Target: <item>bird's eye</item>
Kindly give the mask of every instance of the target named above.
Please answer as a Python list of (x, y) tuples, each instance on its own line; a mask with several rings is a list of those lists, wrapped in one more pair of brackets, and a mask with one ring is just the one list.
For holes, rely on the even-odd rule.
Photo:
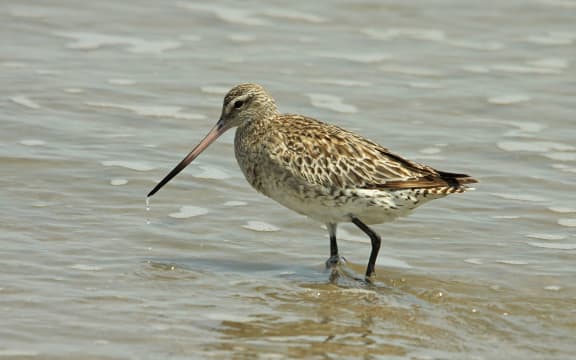
[(238, 100), (234, 102), (233, 107), (236, 109), (238, 109), (242, 107), (244, 103), (244, 101), (242, 100)]

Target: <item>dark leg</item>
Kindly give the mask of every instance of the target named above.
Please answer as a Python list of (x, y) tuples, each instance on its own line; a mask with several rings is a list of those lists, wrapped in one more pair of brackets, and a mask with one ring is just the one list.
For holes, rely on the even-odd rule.
[(343, 262), (344, 258), (340, 257), (337, 244), (336, 233), (337, 223), (328, 223), (327, 226), (329, 232), (330, 240), (330, 258), (326, 262), (326, 268), (334, 268)]
[(336, 237), (336, 232), (337, 224), (331, 223), (330, 222), (327, 226), (329, 232), (330, 240), (330, 257), (337, 257), (338, 255), (338, 249)]
[(381, 237), (377, 234), (359, 219), (353, 216), (351, 218), (352, 222), (370, 237), (372, 247), (366, 271), (366, 278), (368, 281), (373, 274), (374, 274), (374, 270), (375, 264), (377, 258), (381, 243)]
[(335, 283), (340, 276), (340, 272), (338, 270), (337, 266), (341, 263), (341, 259), (338, 253), (338, 249), (336, 235), (337, 224), (333, 223), (329, 223), (326, 225), (329, 232), (330, 242), (330, 258), (326, 262), (326, 268), (331, 270), (330, 278), (330, 282)]

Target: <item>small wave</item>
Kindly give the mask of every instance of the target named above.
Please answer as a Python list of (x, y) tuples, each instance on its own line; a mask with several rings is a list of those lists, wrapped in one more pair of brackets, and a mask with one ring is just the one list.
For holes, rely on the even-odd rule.
[(204, 215), (210, 212), (206, 209), (201, 207), (193, 206), (182, 206), (179, 211), (179, 212), (169, 214), (170, 217), (180, 219), (189, 218)]
[(356, 87), (368, 87), (372, 85), (370, 82), (354, 80), (343, 79), (329, 78), (321, 78), (317, 79), (312, 79), (308, 80), (309, 82), (314, 83), (333, 85), (341, 86)]
[(313, 106), (320, 108), (328, 109), (336, 112), (345, 113), (355, 113), (359, 110), (353, 105), (346, 104), (342, 102), (342, 99), (336, 96), (325, 94), (308, 94), (309, 97)]
[(576, 244), (555, 243), (551, 243), (545, 242), (547, 243), (537, 242), (531, 242), (527, 244), (534, 247), (549, 249), (564, 250), (576, 250)]
[(220, 168), (211, 165), (207, 165), (205, 166), (201, 166), (197, 167), (201, 170), (200, 173), (194, 174), (193, 175), (194, 177), (199, 178), (205, 179), (222, 180), (229, 179), (231, 176), (224, 170)]
[(234, 8), (227, 6), (220, 5), (216, 3), (206, 4), (200, 4), (193, 2), (178, 2), (177, 6), (184, 9), (194, 11), (202, 11), (211, 13), (226, 23), (234, 24), (258, 26), (259, 25), (267, 25), (271, 23), (266, 20), (255, 17), (255, 13), (240, 7)]
[(257, 221), (248, 221), (248, 223), (242, 226), (243, 228), (254, 231), (261, 232), (272, 232), (279, 231), (279, 228), (271, 224), (265, 222)]
[(566, 236), (562, 235), (551, 234), (535, 233), (530, 233), (532, 234), (527, 234), (525, 235), (526, 237), (540, 240), (555, 241), (562, 240), (566, 238)]
[(576, 227), (576, 218), (563, 218), (558, 220), (558, 224), (562, 226), (569, 227)]
[(110, 184), (114, 186), (119, 186), (126, 185), (128, 182), (128, 180), (121, 178), (115, 178), (117, 179), (112, 179), (110, 180)]
[(515, 200), (529, 202), (541, 202), (547, 200), (544, 198), (536, 195), (528, 194), (523, 194), (501, 193), (493, 193), (492, 195), (496, 196), (503, 199), (510, 200)]
[(576, 213), (576, 208), (564, 207), (549, 207), (548, 209), (551, 211), (559, 213)]
[(37, 103), (32, 100), (28, 97), (23, 95), (19, 95), (17, 96), (13, 96), (8, 98), (14, 103), (31, 109), (39, 109), (41, 106)]
[(206, 117), (201, 114), (186, 113), (182, 112), (182, 108), (177, 106), (144, 105), (132, 105), (108, 103), (90, 102), (85, 102), (86, 105), (97, 107), (126, 110), (134, 113), (138, 115), (153, 117), (162, 117), (179, 119), (190, 120), (196, 120), (203, 119)]
[(312, 14), (306, 12), (302, 12), (291, 10), (282, 9), (278, 8), (279, 9), (273, 9), (265, 10), (262, 14), (269, 17), (288, 20), (301, 22), (316, 23), (323, 23), (328, 20), (324, 17)]
[(120, 79), (116, 78), (118, 79), (107, 79), (108, 83), (115, 85), (132, 85), (136, 84), (136, 81), (129, 79)]
[(150, 171), (155, 169), (155, 167), (145, 163), (134, 161), (125, 161), (115, 160), (111, 160), (109, 161), (102, 161), (101, 164), (105, 166), (111, 166), (127, 168), (127, 169), (139, 171)]
[(20, 144), (28, 146), (41, 146), (46, 145), (46, 142), (42, 140), (32, 139), (26, 139), (18, 141)]
[(503, 95), (495, 96), (487, 98), (487, 101), (492, 104), (501, 105), (509, 105), (523, 103), (524, 103), (529, 101), (533, 99), (529, 96), (524, 94), (510, 94), (506, 95)]
[(498, 148), (502, 150), (514, 152), (528, 152), (545, 153), (553, 151), (568, 151), (575, 150), (575, 146), (560, 143), (552, 142), (539, 142), (517, 141), (502, 141), (497, 143)]
[(554, 152), (550, 153), (544, 154), (547, 158), (554, 160), (563, 161), (576, 161), (576, 153), (564, 152)]
[(169, 50), (177, 49), (181, 47), (181, 42), (170, 40), (158, 40), (156, 41), (124, 36), (85, 32), (63, 31), (57, 31), (52, 33), (57, 36), (74, 40), (66, 44), (66, 48), (78, 50), (91, 50), (98, 49), (104, 46), (112, 46), (123, 45), (127, 46), (127, 51), (134, 53), (145, 54), (162, 54)]
[(544, 59), (540, 59), (528, 61), (526, 63), (530, 65), (541, 67), (557, 69), (564, 69), (569, 67), (570, 63), (571, 62), (566, 59), (560, 58), (542, 58)]
[(368, 28), (369, 29), (363, 29), (361, 32), (375, 39), (382, 40), (390, 40), (400, 38), (405, 38), (417, 40), (440, 41), (447, 39), (444, 31), (436, 29), (416, 28), (390, 28), (381, 30)]
[(228, 201), (224, 203), (223, 206), (232, 207), (244, 206), (248, 204), (247, 203), (243, 201)]

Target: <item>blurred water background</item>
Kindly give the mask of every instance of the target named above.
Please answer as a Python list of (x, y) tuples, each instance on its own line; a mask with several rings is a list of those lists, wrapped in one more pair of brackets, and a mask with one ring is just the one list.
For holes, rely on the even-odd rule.
[[(281, 359), (286, 358), (511, 359), (568, 359), (576, 353), (576, 202), (575, 189), (576, 1), (568, 0), (457, 1), (453, 0), (292, 2), (274, 1), (134, 1), (0, 1), (0, 171), (0, 245), (2, 253), (0, 279), (0, 358), (107, 359)], [(435, 201), (396, 223), (374, 226), (384, 239), (377, 266), (378, 284), (371, 289), (353, 281), (330, 285), (323, 267), (329, 252), (327, 233), (319, 225), (282, 207), (252, 190), (243, 178), (233, 156), (232, 133), (225, 136), (151, 200), (151, 212), (145, 213), (144, 195), (181, 159), (218, 119), (223, 93), (242, 81), (262, 83), (278, 101), (281, 111), (301, 113), (353, 129), (405, 156), (444, 170), (469, 173), (481, 181), (475, 192)], [(362, 273), (369, 254), (369, 240), (352, 225), (342, 226), (340, 245), (353, 270)]]

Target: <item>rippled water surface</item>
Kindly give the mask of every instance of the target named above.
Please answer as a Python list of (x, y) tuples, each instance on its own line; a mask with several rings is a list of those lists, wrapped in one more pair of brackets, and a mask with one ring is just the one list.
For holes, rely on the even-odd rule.
[[(1, 188), (0, 357), (72, 359), (247, 358), (568, 359), (576, 352), (576, 197), (575, 86), (576, 2), (569, 0), (538, 0), (487, 2), (445, 0), (423, 1), (247, 1), (116, 1), (26, 0), (0, 2), (1, 27), (0, 148)], [(433, 202), (395, 223), (374, 226), (384, 240), (377, 266), (377, 283), (370, 287), (345, 276), (333, 285), (323, 267), (329, 252), (327, 233), (320, 225), (292, 212), (253, 191), (245, 181), (233, 157), (232, 134), (225, 135), (182, 174), (151, 199), (151, 211), (145, 212), (144, 196), (208, 130), (218, 118), (223, 94), (233, 85), (246, 81), (262, 83), (275, 97), (282, 111), (301, 113), (353, 129), (407, 157), (444, 170), (469, 173), (481, 181), (476, 191)], [(345, 271), (362, 274), (369, 252), (369, 240), (352, 225), (340, 227), (340, 247), (349, 262)]]

